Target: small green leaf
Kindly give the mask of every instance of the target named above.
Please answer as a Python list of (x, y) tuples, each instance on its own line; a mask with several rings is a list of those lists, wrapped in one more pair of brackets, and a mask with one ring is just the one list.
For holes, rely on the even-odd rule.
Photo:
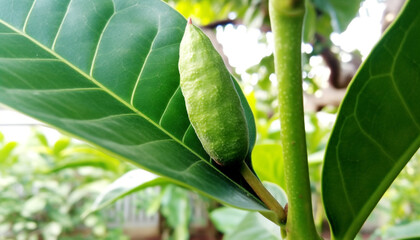
[(63, 150), (68, 147), (70, 143), (70, 139), (65, 137), (66, 138), (62, 138), (55, 142), (55, 143), (52, 150), (55, 155), (59, 155), (61, 152)]
[(16, 147), (18, 145), (17, 142), (9, 142), (3, 146), (0, 150), (0, 163), (2, 164), (6, 164), (6, 162), (10, 156), (12, 152)]
[(390, 185), (420, 146), (420, 47), (419, 43), (420, 35), (420, 1), (414, 0), (409, 0), (400, 16), (376, 46), (355, 77), (341, 106), (334, 129), (327, 147), (322, 179), (323, 199), (328, 219), (335, 239), (353, 239), (372, 210)]
[(311, 41), (313, 40), (316, 30), (316, 11), (312, 2), (308, 0), (306, 0), (305, 3), (306, 10), (304, 23), (303, 36), (303, 41), (307, 43), (313, 42)]

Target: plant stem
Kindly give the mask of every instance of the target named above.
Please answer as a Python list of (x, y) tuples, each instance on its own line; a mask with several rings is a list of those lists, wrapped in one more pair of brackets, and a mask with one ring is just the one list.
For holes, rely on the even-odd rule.
[(243, 162), (240, 170), (242, 175), (246, 181), (251, 187), (262, 201), (266, 204), (268, 208), (274, 212), (275, 212), (278, 217), (281, 224), (285, 224), (286, 223), (286, 219), (287, 217), (284, 209), (265, 187), (263, 185), (261, 182), (254, 174), (249, 168), (247, 164)]
[(272, 29), (274, 36), (275, 49), (274, 54), (276, 75), (278, 80), (281, 130), (281, 138), (283, 153), (285, 175), (286, 189), (288, 197), (288, 214), (286, 228), (288, 239), (308, 240), (313, 239), (319, 239), (314, 223), (312, 209), (306, 144), (304, 122), (301, 61), (301, 43), (303, 22), (305, 10), (304, 0), (270, 0), (269, 5), (269, 10)]

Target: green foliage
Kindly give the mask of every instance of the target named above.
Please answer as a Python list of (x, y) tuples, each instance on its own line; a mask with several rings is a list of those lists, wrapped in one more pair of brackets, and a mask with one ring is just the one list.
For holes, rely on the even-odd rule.
[(281, 159), (281, 154), (282, 148), (280, 144), (257, 144), (254, 149), (252, 157), (253, 161), (253, 167), (258, 176), (262, 181), (266, 181), (270, 182), (275, 183), (285, 189), (283, 159)]
[[(167, 5), (158, 0), (138, 0), (132, 1), (118, 0), (96, 1), (92, 0), (71, 2), (64, 1), (44, 3), (36, 1), (25, 1), (16, 9), (12, 1), (0, 0), (0, 102), (86, 141), (119, 158), (133, 162), (138, 166), (167, 177), (182, 185), (195, 189), (224, 203), (246, 209), (268, 211), (237, 177), (222, 172), (212, 165), (188, 120), (182, 95), (179, 86), (178, 59), (179, 44), (186, 24), (185, 19)], [(250, 131), (250, 144), (255, 143), (255, 130), (253, 117), (238, 85), (234, 83), (245, 111)]]
[(160, 211), (166, 220), (166, 224), (174, 231), (171, 234), (170, 240), (189, 240), (189, 226), (192, 216), (192, 202), (190, 198), (191, 193), (185, 189), (178, 187), (174, 185), (167, 185), (161, 190), (163, 191), (161, 201)]
[(389, 186), (420, 146), (420, 112), (418, 106), (419, 99), (420, 79), (419, 75), (420, 49), (417, 43), (420, 36), (420, 18), (418, 12), (420, 1), (409, 1), (403, 13), (377, 45), (363, 65), (353, 81), (343, 102), (326, 152), (322, 183), (324, 204), (334, 237), (338, 239), (350, 239), (355, 236), (368, 216)]
[[(0, 0), (0, 101), (16, 109), (86, 141), (113, 155), (171, 179), (176, 183), (190, 187), (229, 205), (268, 213), (266, 209), (241, 178), (210, 163), (188, 120), (178, 82), (178, 48), (186, 20), (166, 5), (157, 0), (53, 1), (19, 1)], [(351, 87), (343, 106), (328, 148), (323, 176), (324, 202), (334, 237), (338, 239), (353, 238), (383, 193), (419, 146), (418, 78), (420, 55), (418, 46), (419, 32), (418, 1), (412, 0), (404, 15), (386, 35), (363, 66)], [(1, 213), (1, 230), (10, 229), (23, 238), (43, 234), (45, 238), (72, 239), (68, 235), (76, 225), (96, 226), (97, 237), (119, 238), (120, 232), (104, 233), (105, 225), (98, 212), (94, 212), (84, 221), (74, 217), (89, 207), (84, 197), (94, 193), (125, 171), (118, 161), (86, 146), (75, 146), (65, 137), (51, 146), (43, 135), (38, 135), (37, 157), (22, 158), (14, 154), (18, 143), (4, 141), (0, 133)], [(258, 128), (257, 144), (252, 154), (255, 170), (260, 177), (284, 187), (283, 164), (280, 155), (278, 117), (275, 113), (277, 89), (270, 79), (274, 70), (273, 55), (266, 57), (247, 73), (258, 75), (259, 81), (248, 98), (255, 115)], [(144, 209), (151, 213), (161, 210), (173, 238), (187, 239), (190, 216), (188, 192), (167, 184), (166, 180), (160, 179), (110, 188), (90, 211), (96, 210), (145, 187), (165, 183), (161, 192), (150, 196), (140, 195)], [(167, 1), (185, 16), (194, 15), (202, 25), (230, 18), (265, 31), (268, 25), (267, 0), (210, 1)], [(316, 0), (306, 2), (307, 10), (304, 39), (314, 46), (313, 56), (332, 43), (313, 42), (316, 33), (328, 39), (332, 31), (342, 32), (356, 13), (361, 1)], [(418, 201), (410, 194), (418, 192), (417, 177), (408, 171), (386, 196), (392, 222), (376, 233), (384, 238), (414, 237), (418, 228), (417, 218), (400, 216), (408, 210), (418, 212)], [(248, 213), (238, 210), (223, 209), (211, 215), (219, 230), (225, 233), (227, 239), (277, 239), (278, 231), (274, 234), (267, 227), (271, 223), (254, 212)], [(320, 169), (328, 128), (319, 127), (318, 117), (307, 116), (307, 122), (315, 128), (306, 132), (317, 225), (322, 226), (323, 210), (319, 195)], [(251, 133), (251, 150), (256, 138), (253, 116), (236, 81)], [(37, 187), (39, 194), (27, 193), (23, 198), (10, 190), (16, 184), (27, 190)], [(315, 80), (308, 78), (309, 92), (314, 94), (319, 87)], [(67, 179), (77, 179), (76, 185), (68, 184)], [(232, 220), (229, 224), (221, 220), (227, 216)], [(86, 166), (94, 167), (85, 173)]]
[[(0, 215), (0, 236), (9, 239), (38, 239), (41, 235), (43, 239), (78, 239), (85, 234), (79, 230), (84, 227), (94, 239), (123, 239), (124, 235), (117, 229), (108, 229), (104, 213), (95, 213), (85, 220), (81, 218), (81, 213), (90, 206), (94, 198), (104, 186), (117, 177), (121, 173), (111, 169), (98, 168), (94, 165), (82, 168), (68, 168), (55, 171), (51, 171), (64, 162), (79, 155), (78, 148), (91, 149), (90, 157), (100, 158), (103, 153), (84, 145), (71, 143), (68, 138), (61, 138), (53, 144), (49, 145), (44, 135), (36, 132), (36, 137), (30, 139), (28, 145), (18, 145), (14, 142), (0, 143), (0, 150), (2, 157), (0, 164)], [(104, 157), (101, 162), (117, 161), (108, 157)], [(127, 169), (126, 165), (119, 164), (120, 171)]]

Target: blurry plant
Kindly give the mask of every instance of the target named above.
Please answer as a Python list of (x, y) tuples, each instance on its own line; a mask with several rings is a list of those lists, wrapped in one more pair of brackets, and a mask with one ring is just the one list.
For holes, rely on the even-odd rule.
[(38, 239), (41, 235), (43, 239), (100, 239), (126, 239), (119, 229), (107, 229), (107, 221), (104, 213), (95, 213), (84, 219), (80, 218), (82, 213), (91, 203), (100, 190), (128, 168), (128, 164), (122, 164), (117, 160), (109, 157), (85, 144), (75, 144), (68, 137), (63, 137), (54, 143), (49, 145), (46, 137), (40, 132), (36, 132), (27, 144), (19, 144), (15, 142), (5, 142), (1, 134), (0, 141), (0, 236), (4, 239)]
[[(189, 190), (173, 184), (170, 180), (160, 177), (140, 169), (136, 169), (128, 172), (106, 187), (96, 199), (94, 203), (83, 215), (88, 216), (110, 206), (115, 202), (131, 194), (135, 194), (137, 201), (137, 209), (143, 211), (149, 216), (157, 214), (161, 217), (161, 225), (162, 239), (175, 240), (187, 240), (190, 236), (190, 226), (193, 216), (193, 208), (200, 208), (211, 205), (210, 200), (204, 196), (196, 194)], [(200, 219), (205, 221), (207, 219)]]

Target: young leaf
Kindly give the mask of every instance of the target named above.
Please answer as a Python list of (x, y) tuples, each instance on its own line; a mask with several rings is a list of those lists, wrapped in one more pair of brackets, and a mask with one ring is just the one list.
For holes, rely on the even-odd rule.
[[(182, 95), (179, 86), (178, 60), (179, 45), (186, 23), (184, 18), (160, 0), (82, 0), (38, 1), (32, 0), (18, 1), (0, 0), (0, 102), (84, 140), (121, 159), (129, 160), (141, 167), (169, 178), (180, 184), (195, 189), (224, 203), (247, 209), (267, 211), (265, 207), (254, 195), (211, 164), (188, 120)], [(242, 100), (250, 129), (250, 150), (255, 141), (255, 128), (252, 115), (246, 102)], [(241, 99), (245, 99), (240, 89), (236, 86)]]
[(343, 102), (332, 134), (327, 147), (322, 182), (324, 206), (335, 239), (353, 239), (370, 213), (386, 190), (419, 147), (420, 143), (420, 47), (419, 43), (420, 35), (420, 1), (412, 0), (407, 2), (402, 14), (380, 41), (363, 65), (353, 81)]

